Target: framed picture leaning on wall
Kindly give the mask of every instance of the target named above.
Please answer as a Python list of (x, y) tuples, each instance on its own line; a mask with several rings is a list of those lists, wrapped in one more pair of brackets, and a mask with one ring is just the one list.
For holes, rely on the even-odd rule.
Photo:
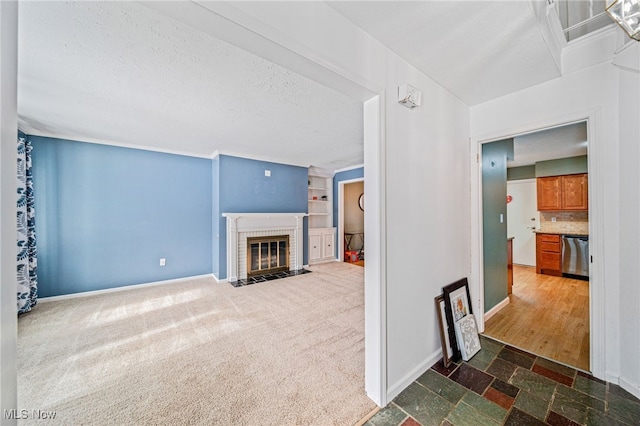
[(445, 301), (443, 295), (440, 295), (435, 298), (436, 311), (438, 320), (438, 325), (442, 348), (442, 359), (444, 367), (448, 367), (452, 363), (453, 353), (445, 311)]
[(458, 361), (461, 357), (461, 353), (459, 343), (457, 340), (455, 330), (455, 324), (468, 315), (472, 315), (471, 301), (467, 277), (466, 277), (444, 287), (443, 288), (443, 295), (445, 303), (445, 309), (449, 338), (453, 353), (452, 361)]

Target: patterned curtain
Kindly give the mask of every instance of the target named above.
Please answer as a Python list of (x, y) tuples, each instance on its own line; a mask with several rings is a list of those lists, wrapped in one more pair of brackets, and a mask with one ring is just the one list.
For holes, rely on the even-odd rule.
[(17, 197), (17, 229), (18, 233), (17, 240), (18, 251), (17, 260), (17, 277), (18, 281), (17, 296), (17, 303), (18, 313), (25, 313), (31, 310), (37, 303), (37, 258), (35, 228), (35, 215), (32, 176), (31, 153), (32, 147), (30, 142), (22, 137), (18, 137), (18, 144), (17, 175), (18, 180)]

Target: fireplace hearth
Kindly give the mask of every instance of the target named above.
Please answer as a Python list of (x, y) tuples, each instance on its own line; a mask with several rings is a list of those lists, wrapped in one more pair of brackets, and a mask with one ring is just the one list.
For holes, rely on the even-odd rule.
[(258, 283), (262, 283), (274, 280), (311, 273), (312, 271), (303, 268), (298, 270), (283, 271), (269, 274), (261, 275), (257, 275), (244, 279), (240, 279), (229, 283), (234, 287), (241, 287), (249, 285)]

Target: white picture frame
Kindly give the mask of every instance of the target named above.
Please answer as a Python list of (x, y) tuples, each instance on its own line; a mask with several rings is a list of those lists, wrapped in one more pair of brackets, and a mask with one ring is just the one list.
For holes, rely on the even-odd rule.
[(481, 347), (480, 341), (474, 316), (472, 315), (467, 315), (455, 323), (455, 327), (456, 337), (463, 361), (469, 361), (474, 355), (480, 351)]

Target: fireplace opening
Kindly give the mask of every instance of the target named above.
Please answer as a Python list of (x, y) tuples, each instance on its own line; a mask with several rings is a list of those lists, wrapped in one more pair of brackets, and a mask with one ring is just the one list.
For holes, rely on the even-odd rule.
[(276, 272), (285, 271), (289, 270), (289, 235), (281, 235), (279, 236), (257, 237), (251, 237), (247, 238), (247, 276), (250, 277), (260, 275), (270, 274)]

